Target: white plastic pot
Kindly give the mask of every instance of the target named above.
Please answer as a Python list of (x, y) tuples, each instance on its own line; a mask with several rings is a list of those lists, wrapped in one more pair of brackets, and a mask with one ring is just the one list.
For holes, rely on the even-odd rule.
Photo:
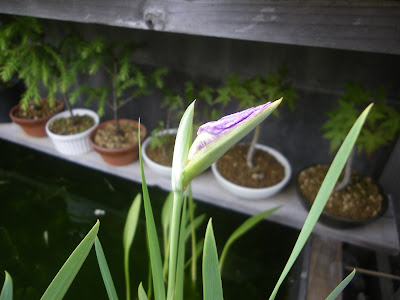
[(218, 171), (216, 162), (212, 166), (212, 171), (218, 182), (221, 186), (229, 192), (241, 198), (246, 199), (260, 199), (260, 200), (268, 198), (274, 195), (280, 191), (286, 186), (289, 181), (291, 177), (292, 172), (291, 167), (288, 161), (281, 153), (274, 149), (270, 147), (260, 144), (256, 144), (255, 148), (267, 152), (276, 158), (278, 162), (283, 165), (285, 174), (283, 180), (275, 185), (269, 187), (263, 188), (251, 188), (238, 185), (229, 181), (222, 176)]
[(69, 135), (61, 135), (53, 133), (49, 130), (49, 126), (53, 121), (57, 119), (69, 117), (70, 115), (69, 111), (64, 111), (56, 115), (50, 119), (46, 124), (46, 132), (48, 136), (52, 141), (57, 151), (64, 154), (69, 155), (75, 155), (82, 154), (93, 150), (89, 142), (89, 135), (91, 131), (95, 129), (99, 123), (99, 117), (96, 112), (88, 109), (73, 109), (73, 114), (77, 116), (80, 115), (88, 115), (94, 119), (94, 125), (88, 129), (83, 132), (75, 134)]
[[(147, 147), (149, 146), (151, 141), (151, 137), (148, 137), (144, 142), (142, 146), (143, 150), (142, 153), (143, 159), (145, 163), (151, 170), (160, 175), (164, 177), (170, 177), (171, 175), (172, 168), (164, 165), (159, 164), (148, 157), (146, 151)], [(176, 134), (177, 130), (176, 128), (174, 129), (169, 129), (163, 130), (157, 133), (158, 137), (166, 134)]]

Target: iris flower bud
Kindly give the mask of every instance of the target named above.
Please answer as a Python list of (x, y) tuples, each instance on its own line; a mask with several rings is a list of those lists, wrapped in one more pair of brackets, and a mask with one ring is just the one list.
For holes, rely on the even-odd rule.
[(205, 124), (200, 127), (195, 140), (189, 150), (186, 163), (180, 178), (182, 188), (186, 187), (190, 182), (193, 179), (205, 170), (245, 136), (265, 119), (275, 110), (282, 100), (281, 99), (241, 111), (224, 117), (217, 121), (213, 121)]

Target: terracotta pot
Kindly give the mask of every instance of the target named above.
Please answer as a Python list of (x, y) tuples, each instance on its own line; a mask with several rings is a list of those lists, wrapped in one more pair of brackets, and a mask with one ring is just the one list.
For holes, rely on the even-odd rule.
[(291, 165), (285, 156), (276, 150), (272, 148), (265, 145), (256, 144), (255, 148), (264, 151), (275, 157), (279, 163), (283, 166), (285, 171), (285, 175), (281, 182), (269, 187), (261, 188), (253, 188), (241, 186), (234, 183), (228, 180), (222, 176), (219, 172), (217, 167), (217, 163), (212, 164), (211, 168), (214, 175), (218, 183), (227, 191), (243, 199), (262, 200), (271, 197), (281, 191), (288, 183), (291, 177), (292, 171)]
[(20, 126), (27, 135), (35, 137), (46, 137), (46, 131), (45, 127), (48, 120), (54, 115), (62, 110), (64, 106), (62, 102), (58, 100), (55, 101), (59, 104), (59, 108), (55, 113), (45, 117), (37, 119), (31, 119), (19, 118), (13, 115), (20, 108), (21, 104), (19, 104), (13, 107), (10, 112), (9, 115), (12, 121)]
[[(89, 137), (89, 141), (95, 151), (99, 153), (102, 157), (105, 162), (111, 165), (118, 166), (126, 165), (138, 159), (138, 152), (139, 154), (138, 144), (128, 147), (116, 149), (111, 149), (99, 146), (94, 141), (94, 137), (98, 129), (103, 127), (110, 123), (114, 123), (114, 120), (110, 120), (102, 123), (98, 125), (96, 129), (92, 131)], [(147, 132), (146, 127), (142, 124), (140, 124), (141, 132), (141, 143), (145, 139)], [(132, 120), (126, 119), (120, 119), (119, 122), (128, 122), (136, 124), (138, 127), (138, 122)]]

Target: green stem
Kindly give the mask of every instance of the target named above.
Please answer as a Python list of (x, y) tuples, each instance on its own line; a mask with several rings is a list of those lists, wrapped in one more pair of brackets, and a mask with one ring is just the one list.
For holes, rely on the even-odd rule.
[(192, 254), (191, 273), (192, 281), (193, 285), (194, 285), (197, 279), (196, 258), (196, 234), (194, 226), (194, 206), (192, 194), (191, 185), (189, 185), (189, 190), (188, 188), (189, 194), (189, 202), (188, 200), (189, 206), (190, 221), (191, 233), (191, 238)]
[(129, 253), (128, 251), (125, 255), (124, 264), (125, 279), (126, 285), (125, 283), (126, 289), (126, 299), (129, 300), (130, 300), (130, 284), (129, 267)]
[(170, 230), (170, 251), (169, 262), (168, 283), (167, 300), (174, 300), (175, 289), (176, 273), (177, 261), (178, 243), (179, 235), (180, 219), (183, 199), (183, 191), (174, 191), (174, 198), (173, 205), (172, 218)]

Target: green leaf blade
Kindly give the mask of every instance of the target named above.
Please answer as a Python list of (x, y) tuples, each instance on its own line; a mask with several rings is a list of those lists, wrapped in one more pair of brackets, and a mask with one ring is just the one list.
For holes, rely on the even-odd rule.
[(127, 299), (130, 299), (130, 285), (129, 262), (129, 255), (130, 251), (136, 231), (139, 218), (140, 209), (141, 203), (141, 196), (139, 193), (135, 198), (130, 207), (128, 213), (123, 233), (123, 237), (124, 259), (124, 270), (126, 287), (126, 291)]
[(347, 286), (353, 278), (355, 276), (356, 270), (354, 269), (338, 286), (334, 289), (326, 299), (327, 300), (332, 300), (336, 299), (339, 295)]
[(96, 235), (95, 242), (95, 249), (97, 258), (101, 273), (106, 289), (108, 296), (110, 300), (118, 300), (118, 298), (112, 278), (102, 247), (100, 242), (97, 236)]
[(6, 270), (5, 273), (5, 280), (0, 295), (0, 300), (12, 300), (13, 298), (13, 285), (12, 278)]
[(223, 298), (222, 282), (219, 267), (217, 251), (212, 225), (212, 221), (210, 218), (206, 231), (203, 254), (203, 300), (222, 300)]
[(98, 232), (100, 224), (98, 220), (96, 223), (86, 236), (76, 248), (64, 264), (48, 287), (45, 292), (41, 298), (43, 300), (61, 300), (64, 296), (75, 277), (85, 260), (91, 249), (93, 245)]
[[(163, 271), (162, 262), (159, 243), (157, 233), (156, 227), (153, 214), (149, 195), (144, 172), (143, 165), (141, 150), (141, 143), (139, 139), (139, 159), (141, 174), (142, 184), (143, 198), (145, 211), (146, 221), (147, 235), (148, 239), (151, 265), (153, 277), (154, 292), (156, 300), (165, 300), (165, 289), (163, 277)], [(138, 136), (140, 136), (140, 126), (138, 126)]]
[(373, 104), (370, 104), (357, 119), (344, 141), (333, 161), (323, 182), (301, 231), (292, 252), (272, 293), (269, 299), (271, 300), (275, 299), (277, 293), (280, 287), (300, 253), (302, 249), (313, 229), (337, 181), (352, 150), (363, 125)]
[(222, 272), (223, 265), (228, 252), (233, 243), (260, 222), (265, 218), (273, 213), (279, 209), (280, 209), (280, 205), (279, 207), (274, 208), (260, 213), (249, 218), (236, 229), (229, 237), (223, 249), (220, 260), (220, 269)]

